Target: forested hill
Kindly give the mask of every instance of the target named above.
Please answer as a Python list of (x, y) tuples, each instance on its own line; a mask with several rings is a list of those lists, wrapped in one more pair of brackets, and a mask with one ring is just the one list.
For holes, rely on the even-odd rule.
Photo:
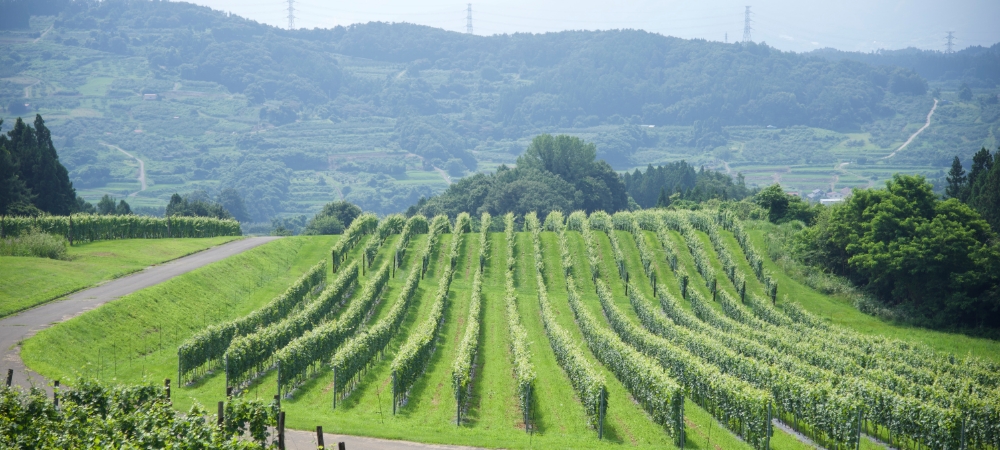
[[(311, 215), (332, 198), (347, 200), (380, 214), (402, 211), (420, 199), (441, 192), (459, 178), (513, 164), (534, 136), (545, 133), (573, 135), (596, 145), (597, 156), (619, 171), (686, 160), (694, 166), (745, 174), (748, 187), (793, 179), (788, 188), (805, 191), (870, 185), (900, 170), (933, 176), (957, 155), (965, 159), (982, 146), (993, 147), (1000, 106), (986, 101), (991, 88), (973, 86), (978, 103), (941, 105), (934, 125), (893, 160), (862, 166), (890, 154), (923, 124), (934, 101), (928, 82), (912, 69), (779, 51), (764, 44), (743, 45), (681, 39), (635, 30), (595, 31), (479, 36), (402, 23), (370, 23), (319, 30), (283, 30), (189, 3), (134, 0), (0, 0), (0, 100), (6, 125), (41, 112), (52, 131), (54, 143), (79, 194), (93, 203), (105, 195), (125, 197), (142, 212), (165, 207), (174, 193), (206, 192), (210, 198), (231, 187), (244, 196), (251, 220), (262, 223), (276, 216)], [(140, 159), (145, 165), (145, 185), (136, 182)], [(944, 130), (942, 117), (954, 123), (956, 132)], [(855, 169), (834, 174), (832, 167)], [(955, 97), (946, 87), (942, 99)]]
[[(455, 107), (435, 101), (466, 94), (446, 83), (439, 86), (416, 86), (410, 77), (374, 85), (344, 79), (330, 53), (409, 64), (409, 71), (427, 69), (477, 71), (487, 81), (504, 80), (499, 97), (488, 106), (497, 114), (492, 119), (507, 125), (551, 125), (582, 120), (604, 121), (616, 115), (626, 118), (637, 116), (645, 123), (690, 125), (694, 120), (717, 120), (722, 124), (805, 125), (837, 129), (852, 129), (884, 112), (877, 108), (886, 91), (922, 94), (927, 86), (912, 70), (871, 66), (781, 52), (762, 44), (745, 46), (675, 38), (634, 30), (474, 36), (409, 24), (373, 23), (321, 30), (284, 31), (193, 5), (168, 2), (74, 2), (65, 8), (55, 26), (120, 31), (98, 33), (83, 44), (108, 51), (148, 57), (154, 68), (189, 79), (220, 82), (232, 92), (245, 92), (257, 99), (297, 100), (309, 104), (324, 104), (343, 94), (374, 104), (381, 115), (430, 114)], [(126, 30), (173, 30), (158, 37), (132, 38)]]
[(964, 82), (973, 87), (994, 87), (1000, 83), (1000, 43), (988, 47), (976, 46), (963, 49), (950, 53), (912, 48), (896, 50), (883, 50), (868, 53), (858, 52), (847, 52), (829, 48), (812, 51), (808, 55), (820, 56), (832, 60), (848, 59), (878, 66), (894, 66), (910, 68), (928, 80), (952, 81)]

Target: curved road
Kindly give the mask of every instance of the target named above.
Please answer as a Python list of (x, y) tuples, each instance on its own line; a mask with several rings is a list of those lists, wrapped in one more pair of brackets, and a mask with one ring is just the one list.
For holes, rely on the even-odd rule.
[(47, 303), (0, 320), (0, 369), (5, 380), (7, 369), (14, 369), (14, 383), (25, 388), (32, 386), (41, 387), (51, 392), (48, 381), (38, 374), (26, 368), (19, 356), (21, 341), (54, 324), (64, 321), (135, 291), (154, 285), (203, 266), (226, 258), (253, 248), (278, 238), (276, 237), (255, 237), (234, 241), (189, 255), (163, 264), (152, 266), (131, 275), (110, 281), (92, 288), (77, 292), (57, 301)]
[(938, 105), (938, 99), (935, 98), (933, 105), (926, 118), (925, 124), (908, 138), (902, 145), (890, 154), (882, 158), (883, 160), (888, 159), (896, 155), (900, 151), (906, 147), (920, 134), (929, 127), (932, 117)]

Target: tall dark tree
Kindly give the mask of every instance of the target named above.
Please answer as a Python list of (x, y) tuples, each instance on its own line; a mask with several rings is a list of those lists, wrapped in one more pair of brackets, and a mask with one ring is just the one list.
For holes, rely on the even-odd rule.
[(947, 186), (945, 190), (947, 198), (957, 198), (961, 199), (967, 184), (967, 179), (966, 174), (959, 158), (955, 156), (950, 170), (947, 177)]
[(658, 196), (656, 207), (659, 208), (667, 208), (670, 204), (670, 199), (667, 193), (665, 188), (661, 187), (659, 197)]
[(250, 220), (250, 216), (247, 210), (243, 197), (234, 188), (226, 188), (221, 191), (218, 197), (217, 202), (224, 208), (237, 220), (241, 222), (245, 222)]
[(978, 211), (989, 224), (994, 231), (1000, 230), (1000, 160), (1000, 150), (990, 157), (988, 152), (981, 159), (982, 167), (976, 175), (974, 183), (971, 181), (972, 177), (970, 176), (968, 203), (971, 207)]
[[(31, 197), (30, 192), (23, 181), (19, 176), (19, 169), (16, 161), (7, 148), (7, 141), (6, 136), (0, 135), (0, 215), (7, 215), (14, 205), (31, 205)], [(0, 118), (0, 127), (3, 122)]]
[(8, 134), (7, 146), (19, 169), (19, 177), (33, 196), (33, 205), (42, 211), (57, 215), (66, 215), (76, 209), (76, 193), (69, 179), (67, 170), (59, 161), (49, 131), (40, 115), (36, 115), (34, 129), (18, 118), (13, 128)]

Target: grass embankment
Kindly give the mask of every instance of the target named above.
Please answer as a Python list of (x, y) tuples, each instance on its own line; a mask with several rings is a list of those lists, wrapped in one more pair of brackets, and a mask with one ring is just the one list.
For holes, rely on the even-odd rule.
[[(798, 303), (807, 310), (837, 325), (846, 327), (865, 334), (879, 335), (911, 342), (922, 343), (935, 350), (960, 357), (970, 354), (986, 360), (1000, 362), (1000, 341), (986, 339), (887, 322), (859, 311), (845, 295), (826, 295), (789, 276), (783, 271), (765, 254), (764, 265), (778, 283), (778, 302), (793, 301)], [(746, 223), (751, 241), (758, 252), (765, 252), (765, 232), (751, 222)], [(744, 255), (730, 233), (720, 229), (736, 259), (745, 262)]]
[[(282, 292), (316, 262), (329, 256), (327, 252), (337, 237), (317, 236), (280, 239), (123, 297), (116, 301), (43, 331), (24, 342), (21, 355), (26, 364), (46, 377), (69, 383), (78, 376), (94, 377), (104, 381), (117, 381), (129, 383), (177, 377), (177, 346), (205, 326), (243, 316), (263, 305)], [(174, 388), (173, 397), (178, 408), (185, 409), (192, 404), (191, 395), (209, 388), (218, 399), (224, 392), (224, 378), (217, 375), (200, 383), (196, 389)]]
[(104, 241), (68, 246), (68, 260), (59, 260), (30, 257), (0, 257), (0, 309), (1, 318), (92, 286), (104, 281), (121, 277), (141, 270), (149, 266), (178, 258), (240, 238), (236, 237), (216, 237), (211, 238), (159, 239), (137, 239)]

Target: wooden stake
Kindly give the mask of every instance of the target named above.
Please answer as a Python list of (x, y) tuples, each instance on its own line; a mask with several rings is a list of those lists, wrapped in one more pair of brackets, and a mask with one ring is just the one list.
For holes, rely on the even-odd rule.
[(318, 449), (323, 450), (325, 450), (323, 431), (322, 426), (317, 426), (316, 428), (317, 440), (317, 445)]

